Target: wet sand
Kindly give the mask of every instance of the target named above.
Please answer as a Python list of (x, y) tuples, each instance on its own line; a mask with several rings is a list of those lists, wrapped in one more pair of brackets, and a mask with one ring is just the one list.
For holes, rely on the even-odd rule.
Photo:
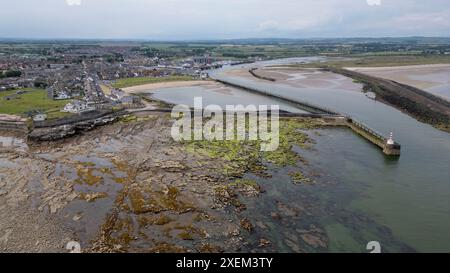
[(181, 87), (194, 86), (198, 86), (209, 85), (213, 82), (209, 81), (178, 81), (176, 82), (167, 82), (148, 84), (140, 85), (131, 87), (123, 88), (122, 90), (128, 94), (139, 93), (161, 89), (170, 88)]
[[(297, 88), (320, 89), (340, 89), (360, 92), (362, 88), (361, 84), (354, 83), (352, 79), (336, 74), (329, 72), (322, 71), (318, 69), (302, 68), (265, 67), (254, 71), (257, 75), (275, 79), (277, 84), (282, 84)], [(247, 69), (241, 69), (239, 70), (227, 71), (223, 73), (227, 76), (240, 77), (263, 82), (267, 82), (266, 80), (258, 79), (249, 73)]]
[[(240, 104), (247, 105), (278, 105), (281, 110), (297, 113), (303, 113), (303, 111), (290, 104), (280, 101), (273, 100), (273, 99), (263, 95), (255, 94), (225, 85), (215, 81), (188, 81), (184, 82), (179, 82), (156, 84), (150, 84), (123, 89), (128, 93), (146, 93), (151, 94), (151, 99), (171, 104), (184, 104), (194, 108), (194, 97), (201, 97), (203, 100), (203, 105), (218, 105), (224, 108), (228, 105), (236, 105)], [(154, 109), (154, 105), (150, 106)]]
[(411, 66), (389, 67), (349, 67), (345, 69), (367, 74), (373, 76), (391, 80), (418, 88), (440, 96), (445, 98), (450, 99), (450, 64), (438, 64), (434, 65), (421, 65)]

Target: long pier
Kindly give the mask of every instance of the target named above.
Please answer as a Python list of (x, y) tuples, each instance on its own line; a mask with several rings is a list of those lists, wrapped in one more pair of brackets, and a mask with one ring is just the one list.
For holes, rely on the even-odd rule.
[(384, 136), (372, 129), (368, 126), (346, 115), (341, 114), (326, 108), (305, 102), (295, 100), (279, 95), (274, 94), (251, 87), (245, 86), (220, 79), (215, 79), (216, 81), (226, 85), (241, 89), (280, 100), (296, 106), (312, 114), (298, 114), (294, 113), (283, 115), (286, 116), (296, 116), (325, 117), (344, 118), (345, 121), (343, 125), (345, 125), (351, 129), (356, 133), (372, 143), (382, 149), (383, 153), (390, 156), (400, 156), (401, 152), (401, 145), (389, 138)]
[(240, 89), (242, 89), (253, 93), (260, 94), (286, 102), (293, 105), (297, 106), (298, 108), (313, 114), (339, 115), (341, 115), (340, 114), (329, 109), (322, 107), (317, 106), (306, 102), (302, 102), (285, 97), (280, 95), (276, 95), (265, 91), (256, 89), (254, 88), (248, 87), (238, 84), (218, 79), (215, 79), (216, 81), (224, 84), (230, 86)]

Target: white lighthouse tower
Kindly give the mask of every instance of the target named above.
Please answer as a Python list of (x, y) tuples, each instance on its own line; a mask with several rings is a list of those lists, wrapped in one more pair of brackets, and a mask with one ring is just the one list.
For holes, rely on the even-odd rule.
[(401, 152), (401, 145), (395, 142), (394, 140), (393, 133), (391, 132), (389, 137), (386, 142), (384, 146), (383, 151), (386, 155), (391, 156), (400, 156)]
[(387, 144), (390, 145), (394, 145), (395, 143), (394, 139), (393, 138), (393, 132), (391, 132), (388, 141), (387, 139)]

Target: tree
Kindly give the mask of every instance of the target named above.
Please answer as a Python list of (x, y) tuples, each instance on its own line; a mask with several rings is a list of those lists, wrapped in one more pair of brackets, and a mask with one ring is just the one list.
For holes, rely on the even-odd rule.
[(22, 72), (18, 70), (8, 70), (3, 72), (4, 77), (8, 78), (13, 77), (20, 77), (22, 74)]

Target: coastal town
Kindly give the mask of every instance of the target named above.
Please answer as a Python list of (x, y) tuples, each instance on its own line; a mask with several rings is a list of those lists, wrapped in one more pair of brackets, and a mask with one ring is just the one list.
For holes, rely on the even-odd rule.
[[(447, 231), (449, 210), (436, 210), (429, 219), (436, 225), (429, 226), (410, 214), (426, 215), (431, 208), (450, 208), (445, 190), (432, 191), (428, 207), (419, 202), (435, 182), (437, 189), (447, 189), (450, 121), (450, 38), (411, 38), (298, 40), (269, 39), (193, 42), (3, 40), (0, 44), (0, 252), (117, 252), (183, 253), (364, 252), (378, 240), (386, 252), (410, 252), (450, 250), (440, 242), (449, 239)], [(250, 119), (252, 106), (274, 107), (277, 111), (270, 113), (270, 133), (275, 149), (265, 150), (268, 138), (250, 139)], [(214, 132), (243, 132), (244, 140), (192, 139), (195, 133), (179, 141), (171, 133), (188, 131), (174, 126), (184, 120), (206, 135), (214, 120)], [(261, 112), (257, 112), (259, 138), (269, 129), (261, 124)], [(196, 124), (190, 113), (201, 113), (203, 123)], [(213, 120), (207, 109), (212, 105), (216, 110)], [(429, 230), (433, 236), (420, 237), (422, 230)], [(197, 109), (194, 102), (200, 97), (203, 103)], [(228, 112), (228, 105), (235, 106), (235, 112)], [(239, 106), (251, 107), (238, 113)], [(174, 111), (184, 105), (185, 112)]]
[[(320, 0), (247, 0), (243, 1), (207, 0), (21, 0), (2, 2), (0, 10), (0, 256), (11, 253), (56, 253), (72, 257), (93, 257), (102, 270), (119, 265), (140, 266), (148, 271), (203, 272), (282, 272), (283, 268), (330, 267), (332, 271), (340, 264), (327, 261), (337, 256), (347, 269), (357, 261), (368, 259), (383, 272), (388, 267), (381, 262), (392, 253), (450, 253), (450, 0)], [(86, 267), (83, 263), (66, 263), (52, 268), (61, 271), (68, 267)], [(346, 253), (350, 263), (343, 263), (341, 256), (304, 255)], [(403, 255), (393, 260), (416, 267), (411, 261), (402, 262)], [(23, 265), (7, 258), (13, 268)]]
[[(74, 44), (66, 43), (23, 43), (19, 42), (5, 43), (0, 48), (0, 89), (1, 99), (11, 104), (20, 101), (21, 94), (45, 90), (47, 102), (52, 107), (46, 107), (45, 103), (38, 105), (29, 105), (22, 111), (3, 111), (4, 114), (17, 114), (37, 121), (65, 117), (72, 114), (81, 114), (89, 111), (122, 108), (141, 107), (140, 98), (123, 92), (121, 88), (139, 84), (184, 80), (209, 80), (209, 70), (231, 65), (236, 65), (271, 59), (281, 56), (289, 57), (293, 54), (306, 55), (313, 54), (325, 56), (341, 56), (361, 54), (374, 51), (394, 51), (402, 55), (425, 55), (437, 60), (449, 58), (450, 48), (444, 43), (431, 48), (423, 45), (396, 41), (378, 44), (370, 41), (327, 41), (290, 42), (276, 50), (259, 42), (251, 46), (243, 44), (231, 45), (222, 44), (205, 46), (196, 44), (148, 45), (140, 43), (87, 43), (79, 42)], [(57, 110), (55, 104), (61, 106)]]
[[(128, 79), (158, 81), (169, 81), (173, 78), (182, 78), (188, 80), (208, 80), (208, 69), (218, 68), (226, 64), (232, 64), (233, 61), (213, 58), (206, 54), (199, 56), (191, 56), (184, 58), (177, 58), (162, 56), (157, 52), (141, 50), (139, 47), (121, 46), (55, 46), (49, 45), (42, 49), (38, 46), (26, 49), (16, 45), (5, 51), (0, 53), (0, 92), (8, 95), (2, 96), (2, 100), (14, 102), (20, 100), (20, 95), (37, 90), (45, 90), (48, 100), (64, 102), (59, 112), (70, 114), (81, 114), (85, 112), (102, 109), (111, 109), (119, 107), (132, 107), (139, 104), (139, 98), (125, 94), (118, 86)], [(37, 122), (47, 119), (47, 109), (31, 106), (25, 114)]]

